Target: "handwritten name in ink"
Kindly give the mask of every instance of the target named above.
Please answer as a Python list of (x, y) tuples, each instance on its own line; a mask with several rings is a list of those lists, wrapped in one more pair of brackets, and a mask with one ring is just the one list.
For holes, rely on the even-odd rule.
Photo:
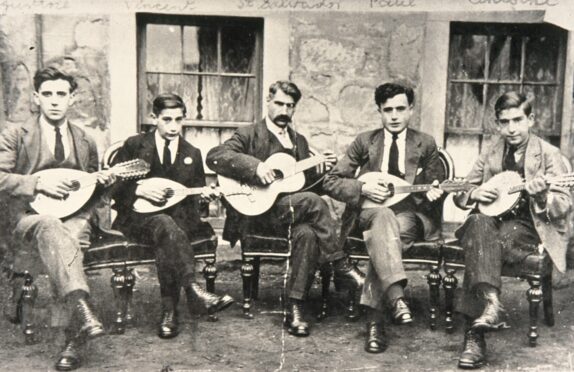
[(41, 12), (47, 10), (60, 10), (65, 9), (69, 7), (69, 0), (33, 0), (29, 1), (15, 0), (0, 0), (0, 14), (6, 14), (12, 11), (26, 11)]
[(126, 6), (129, 10), (152, 11), (178, 12), (182, 12), (196, 9), (196, 0), (186, 0), (185, 2), (177, 3), (164, 2), (160, 1), (146, 0), (125, 0), (124, 2)]
[(272, 10), (279, 9), (302, 10), (339, 10), (340, 6), (341, 0), (238, 0), (237, 5), (239, 9), (245, 9)]
[(416, 6), (416, 0), (370, 0), (370, 7), (373, 8), (411, 8)]
[(555, 6), (559, 5), (560, 0), (468, 0), (468, 2), (474, 5), (484, 5), (497, 4), (518, 5), (541, 6)]

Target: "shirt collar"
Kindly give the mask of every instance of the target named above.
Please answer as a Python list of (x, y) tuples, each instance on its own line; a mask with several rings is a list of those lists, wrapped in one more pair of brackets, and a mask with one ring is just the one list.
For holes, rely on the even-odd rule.
[[(41, 128), (45, 131), (49, 133), (54, 133), (55, 131), (55, 126), (47, 122), (43, 115), (40, 115), (39, 121)], [(63, 135), (67, 133), (68, 124), (68, 120), (67, 119), (59, 126), (60, 130), (60, 133)]]
[(274, 123), (271, 120), (268, 116), (265, 116), (265, 120), (267, 128), (270, 131), (274, 134), (277, 135), (281, 135), (283, 132), (283, 130), (287, 131), (288, 134), (288, 125), (284, 128), (282, 128), (278, 126)]
[[(397, 134), (397, 140), (400, 141), (404, 141), (406, 138), (407, 127), (405, 129), (398, 133)], [(393, 133), (392, 133), (385, 128), (384, 129), (385, 135), (385, 139), (388, 140), (392, 140)]]
[[(159, 146), (163, 148), (163, 147), (165, 144), (166, 139), (165, 139), (160, 135), (158, 130), (156, 128), (155, 132), (155, 136), (154, 134), (156, 145)], [(178, 135), (175, 139), (171, 140), (170, 139), (169, 146), (171, 148), (177, 148), (179, 141), (179, 137)]]

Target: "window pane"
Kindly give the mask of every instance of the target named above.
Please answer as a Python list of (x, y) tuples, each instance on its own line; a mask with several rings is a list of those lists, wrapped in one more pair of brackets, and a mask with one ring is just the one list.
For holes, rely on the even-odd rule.
[[(152, 103), (154, 98), (158, 95), (164, 93), (174, 93), (181, 96), (182, 92), (182, 82), (180, 74), (169, 74), (147, 73), (147, 85), (146, 108), (145, 112), (143, 112), (143, 115), (146, 119), (152, 111)], [(149, 120), (143, 120), (147, 122)]]
[(503, 94), (507, 92), (514, 91), (520, 91), (520, 85), (489, 85), (487, 88), (487, 95), (485, 116), (484, 127), (484, 133), (497, 133), (497, 126), (496, 119), (494, 111), (494, 106), (498, 98)]
[(203, 114), (202, 103), (200, 98), (198, 92), (202, 89), (200, 81), (200, 77), (192, 75), (183, 75), (182, 78), (182, 98), (186, 106), (187, 110), (187, 118), (193, 120), (203, 120)]
[(540, 130), (546, 133), (551, 133), (559, 136), (561, 131), (560, 124), (556, 119), (554, 102), (558, 100), (557, 93), (557, 88), (552, 86), (534, 86), (524, 85), (524, 91), (527, 96), (532, 99), (533, 111), (535, 115), (535, 130)]
[(525, 81), (556, 81), (557, 76), (556, 72), (557, 68), (559, 42), (558, 38), (553, 38), (546, 36), (539, 37), (531, 37), (527, 38), (526, 49), (525, 74)]
[(222, 63), (224, 72), (247, 73), (254, 73), (254, 64), (256, 37), (255, 32), (244, 27), (238, 26), (233, 27), (222, 27)]
[(489, 71), (489, 79), (506, 80), (518, 80), (520, 77), (520, 67), (522, 42), (520, 37), (502, 36), (495, 36), (490, 38), (489, 57), (490, 62)]
[(241, 121), (245, 122), (254, 120), (254, 114), (253, 110), (254, 104), (255, 80), (251, 78), (240, 78), (224, 77), (222, 80), (222, 92), (220, 106), (220, 119), (226, 121)]
[(483, 96), (481, 84), (473, 84), (451, 83), (448, 107), (448, 119), (447, 130), (451, 130), (455, 131), (465, 129), (474, 129), (478, 130), (481, 128), (482, 106)]
[(181, 72), (181, 58), (182, 52), (181, 29), (179, 26), (169, 25), (148, 24), (146, 30), (146, 71), (151, 72)]
[(221, 79), (218, 77), (210, 77), (198, 76), (198, 99), (201, 100), (201, 111), (203, 120), (220, 120), (219, 114), (220, 96), (223, 94), (221, 84)]
[(184, 52), (183, 50), (184, 68), (185, 71), (202, 72), (217, 72), (217, 31), (215, 27), (185, 26), (183, 30), (183, 42)]
[(484, 78), (484, 71), (485, 53), (487, 42), (487, 37), (483, 35), (453, 35), (451, 42), (449, 68), (450, 74), (450, 78), (459, 79), (480, 79)]

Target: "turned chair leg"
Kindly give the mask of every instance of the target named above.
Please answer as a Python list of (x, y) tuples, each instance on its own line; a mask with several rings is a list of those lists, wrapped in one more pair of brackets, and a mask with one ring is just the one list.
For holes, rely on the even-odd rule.
[(260, 267), (260, 257), (254, 257), (253, 260), (253, 269), (254, 267), (252, 278), (252, 290), (251, 295), (253, 300), (258, 300), (259, 298), (259, 289)]
[(24, 274), (24, 283), (22, 287), (21, 297), (18, 301), (18, 316), (21, 322), (21, 325), (25, 339), (25, 343), (29, 345), (36, 342), (34, 322), (34, 307), (38, 292), (37, 286), (35, 284), (32, 276), (26, 271)]
[(453, 315), (454, 311), (454, 294), (458, 284), (458, 280), (455, 276), (456, 270), (451, 268), (445, 268), (446, 275), (443, 280), (443, 286), (445, 293), (445, 328), (447, 333), (452, 333), (454, 329), (454, 319)]
[[(206, 264), (203, 270), (203, 274), (206, 281), (206, 289), (208, 292), (215, 293), (215, 280), (217, 276), (217, 269), (215, 265), (215, 259), (205, 259)], [(216, 313), (216, 309), (208, 309), (208, 321), (214, 322), (218, 320)]]
[(111, 285), (113, 290), (116, 303), (116, 315), (114, 321), (112, 333), (121, 334), (125, 333), (126, 326), (129, 319), (133, 319), (133, 316), (129, 312), (131, 307), (130, 304), (133, 294), (133, 290), (135, 283), (135, 277), (132, 270), (125, 267), (113, 269), (113, 274), (111, 278)]
[(545, 323), (549, 326), (554, 326), (555, 322), (554, 318), (553, 305), (553, 298), (552, 277), (552, 273), (549, 274), (543, 277), (542, 282), (543, 309), (544, 313)]
[(321, 281), (322, 297), (321, 310), (317, 316), (317, 320), (320, 321), (326, 318), (328, 314), (329, 290), (332, 276), (332, 269), (330, 265), (323, 265), (320, 270)]
[[(360, 296), (360, 292), (358, 291), (352, 286), (349, 290), (349, 299), (347, 307), (346, 315), (345, 316), (348, 320), (353, 321), (359, 319), (361, 314), (359, 306), (357, 306), (357, 297)], [(359, 260), (351, 260), (352, 265), (357, 266)], [(337, 291), (343, 288), (337, 289), (337, 282), (335, 282)]]
[(539, 278), (527, 278), (530, 285), (530, 287), (527, 291), (527, 296), (529, 303), (529, 307), (530, 325), (528, 335), (529, 341), (529, 345), (534, 348), (537, 344), (538, 332), (538, 311), (539, 305), (542, 300), (542, 295), (541, 282)]
[(429, 273), (427, 277), (427, 281), (429, 286), (430, 300), (430, 326), (431, 330), (435, 330), (437, 325), (439, 302), (439, 296), (440, 285), (442, 277), (441, 276), (437, 265), (432, 265)]
[(254, 268), (253, 263), (253, 258), (249, 258), (244, 256), (243, 261), (241, 268), (241, 273), (243, 281), (243, 292), (244, 296), (243, 307), (243, 313), (244, 317), (248, 319), (252, 319), (253, 315), (251, 311), (252, 301), (252, 296), (253, 282), (252, 284)]

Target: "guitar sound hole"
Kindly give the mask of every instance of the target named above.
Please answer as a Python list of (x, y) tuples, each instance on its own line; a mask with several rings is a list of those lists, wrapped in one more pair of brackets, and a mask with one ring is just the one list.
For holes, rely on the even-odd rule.
[(273, 172), (274, 172), (274, 176), (275, 180), (279, 180), (284, 178), (284, 175), (282, 171), (277, 169), (274, 169)]

